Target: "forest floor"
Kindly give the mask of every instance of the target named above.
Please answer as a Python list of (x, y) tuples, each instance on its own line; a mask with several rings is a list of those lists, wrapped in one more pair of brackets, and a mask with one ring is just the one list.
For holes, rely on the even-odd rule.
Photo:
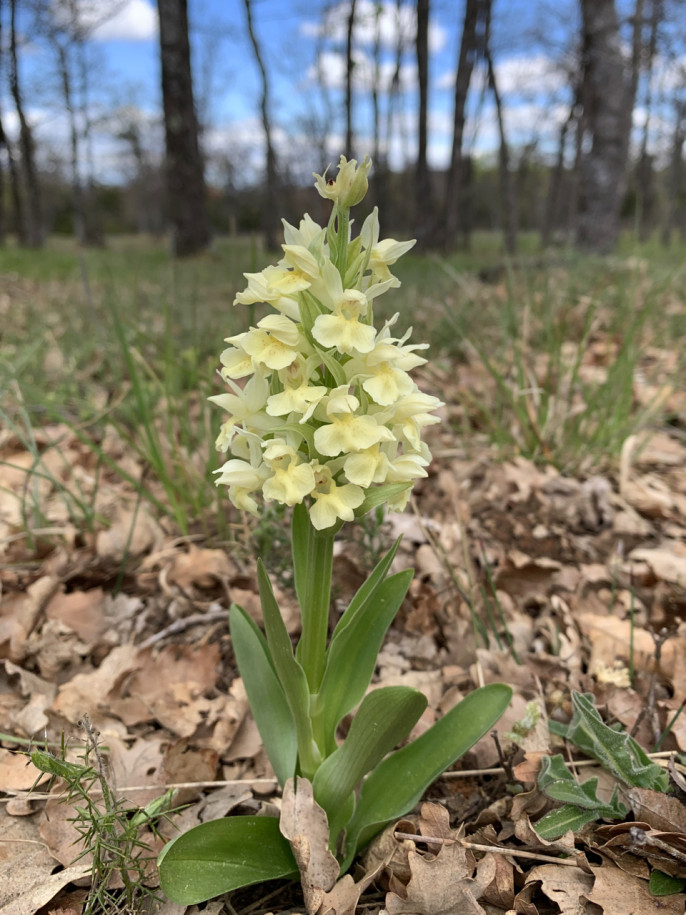
[[(500, 725), (433, 785), (423, 807), (401, 825), (373, 842), (353, 873), (360, 885), (329, 905), (331, 913), (624, 914), (684, 913), (686, 880), (686, 671), (686, 278), (682, 253), (643, 251), (601, 262), (564, 254), (489, 267), (492, 257), (410, 258), (395, 305), (415, 342), (432, 341), (431, 361), (415, 374), (421, 388), (443, 399), (442, 423), (428, 430), (434, 461), (404, 514), (374, 515), (341, 536), (335, 566), (333, 619), (397, 535), (404, 537), (394, 567), (416, 569), (414, 581), (379, 658), (375, 683), (415, 685), (430, 701), (419, 732), (478, 684), (505, 681), (515, 694)], [(210, 483), (218, 416), (205, 399), (221, 389), (214, 373), (223, 338), (255, 317), (230, 305), (256, 255), (250, 243), (221, 246), (214, 255), (175, 268), (160, 248), (120, 241), (104, 252), (77, 254), (67, 245), (55, 245), (39, 263), (18, 252), (0, 282), (3, 349), (0, 373), (0, 915), (80, 912), (89, 899), (91, 866), (79, 847), (73, 803), (65, 802), (64, 782), (35, 769), (27, 752), (43, 749), (77, 763), (99, 731), (109, 782), (125, 810), (141, 808), (173, 785), (182, 811), (161, 827), (164, 836), (225, 815), (273, 810), (280, 800), (236, 671), (227, 624), (227, 608), (234, 601), (259, 620), (255, 557), (263, 556), (294, 636), (299, 621), (290, 585), (288, 518), (272, 509), (257, 522), (234, 511)], [(632, 777), (618, 755), (603, 764), (555, 732), (572, 719), (574, 694), (590, 694), (602, 721), (631, 736), (668, 775), (669, 791), (644, 786), (635, 755)], [(589, 788), (587, 822), (551, 840), (536, 834), (536, 821), (556, 805), (538, 781), (542, 760), (559, 752), (580, 780), (597, 779), (597, 799)], [(297, 884), (257, 886), (203, 906), (207, 913), (305, 912)], [(612, 820), (606, 815), (616, 786), (624, 814)], [(143, 834), (153, 861), (163, 839)], [(165, 902), (159, 911), (181, 915), (186, 907)], [(154, 888), (156, 871), (151, 863), (142, 880)]]

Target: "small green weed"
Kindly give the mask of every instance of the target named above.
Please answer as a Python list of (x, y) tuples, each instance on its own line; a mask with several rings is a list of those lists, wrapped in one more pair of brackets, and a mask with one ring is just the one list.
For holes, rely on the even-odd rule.
[(64, 782), (66, 787), (63, 802), (71, 806), (75, 814), (70, 819), (78, 832), (81, 849), (72, 863), (91, 855), (91, 887), (83, 909), (84, 915), (111, 915), (115, 913), (142, 913), (152, 911), (154, 904), (163, 901), (152, 886), (147, 885), (156, 854), (151, 847), (151, 841), (157, 837), (160, 821), (171, 816), (173, 793), (171, 789), (142, 808), (132, 808), (117, 796), (109, 778), (98, 740), (98, 733), (86, 718), (82, 723), (85, 740), (79, 763), (67, 762), (64, 741), (59, 756), (38, 748), (29, 754), (32, 762), (38, 770)]

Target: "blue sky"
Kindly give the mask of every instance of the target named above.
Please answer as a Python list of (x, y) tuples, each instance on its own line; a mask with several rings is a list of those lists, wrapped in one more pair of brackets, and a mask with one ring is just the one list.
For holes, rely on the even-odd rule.
[[(255, 28), (263, 48), (273, 86), (272, 110), (278, 147), (293, 173), (308, 173), (317, 161), (306, 122), (328, 120), (328, 154), (335, 160), (343, 143), (342, 86), (347, 0), (252, 0)], [(495, 0), (492, 33), (500, 88), (505, 100), (509, 141), (516, 147), (536, 140), (541, 148), (550, 148), (568, 102), (564, 65), (569, 63), (568, 51), (578, 26), (576, 0)], [(207, 127), (204, 142), (209, 154), (228, 156), (248, 178), (254, 176), (262, 162), (262, 135), (258, 116), (259, 79), (248, 38), (243, 0), (189, 0), (196, 98)], [(97, 158), (100, 170), (113, 179), (120, 168), (124, 149), (114, 141), (108, 119), (113, 111), (125, 111), (145, 124), (159, 123), (160, 99), (156, 3), (146, 0), (118, 2), (116, 15), (102, 18), (112, 0), (78, 0), (91, 26), (92, 96), (103, 119), (97, 135)], [(356, 154), (360, 156), (371, 149), (371, 78), (375, 35), (380, 37), (382, 83), (393, 70), (398, 26), (407, 37), (400, 84), (404, 88), (389, 151), (392, 163), (397, 166), (414, 158), (414, 126), (417, 102), (413, 38), (415, 2), (403, 0), (398, 21), (395, 0), (382, 0), (378, 19), (374, 0), (357, 0), (355, 104)], [(429, 156), (431, 165), (442, 167), (449, 156), (452, 125), (452, 83), (461, 29), (462, 3), (455, 0), (433, 0), (431, 8)], [(52, 78), (49, 53), (42, 42), (31, 39), (22, 58), (29, 105), (39, 135), (57, 147), (66, 145), (66, 133)], [(483, 74), (478, 74), (470, 98), (470, 126), (466, 143), (478, 154), (491, 154), (497, 147), (497, 135), (491, 100), (483, 94)], [(160, 143), (159, 130), (149, 129), (150, 144)], [(4, 98), (3, 112), (12, 107)]]

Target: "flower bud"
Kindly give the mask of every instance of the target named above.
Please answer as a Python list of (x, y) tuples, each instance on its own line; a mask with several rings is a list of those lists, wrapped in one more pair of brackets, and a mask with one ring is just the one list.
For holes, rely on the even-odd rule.
[(368, 174), (373, 163), (366, 155), (359, 167), (356, 159), (347, 160), (342, 154), (338, 167), (339, 171), (337, 178), (326, 178), (326, 170), (323, 177), (315, 173), (315, 186), (322, 197), (339, 203), (342, 207), (349, 208), (359, 203), (364, 197), (368, 188)]

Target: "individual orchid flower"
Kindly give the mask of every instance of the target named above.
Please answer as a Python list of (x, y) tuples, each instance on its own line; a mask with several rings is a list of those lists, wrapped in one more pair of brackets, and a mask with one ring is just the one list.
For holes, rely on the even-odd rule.
[(297, 325), (290, 319), (284, 315), (269, 315), (260, 321), (255, 328), (237, 338), (238, 347), (250, 356), (257, 365), (262, 365), (269, 369), (276, 370), (286, 368), (297, 358), (300, 341), (300, 336)]
[(353, 289), (343, 291), (342, 295), (335, 301), (332, 314), (322, 314), (316, 318), (312, 331), (313, 337), (326, 348), (335, 347), (339, 353), (348, 354), (369, 352), (373, 349), (376, 332), (373, 326), (361, 322), (360, 318), (365, 317), (369, 309), (369, 302), (364, 294)]
[(296, 321), (300, 321), (300, 314), (296, 294), (310, 286), (310, 281), (301, 273), (286, 266), (272, 266), (266, 268), (259, 273), (249, 273), (243, 274), (248, 281), (247, 288), (235, 296), (233, 305), (242, 304), (250, 305), (264, 302), (269, 304), (277, 310)]
[(266, 432), (275, 426), (275, 421), (269, 417), (265, 411), (269, 394), (269, 385), (266, 379), (258, 374), (254, 374), (248, 381), (243, 389), (227, 378), (233, 392), (210, 396), (209, 400), (221, 407), (229, 414), (230, 418), (222, 426), (216, 445), (217, 449), (224, 452), (228, 450), (232, 439), (238, 425), (245, 424), (250, 426), (254, 429)]
[(380, 281), (396, 280), (388, 268), (397, 262), (400, 257), (411, 249), (416, 243), (415, 239), (402, 242), (391, 239), (379, 240), (379, 231), (378, 208), (374, 207), (373, 211), (363, 224), (360, 234), (362, 246), (368, 253), (368, 267), (371, 271), (373, 277)]
[(292, 506), (299, 503), (312, 492), (315, 486), (315, 476), (313, 468), (310, 463), (304, 463), (301, 457), (295, 449), (282, 440), (276, 439), (266, 443), (264, 451), (264, 462), (274, 474), (263, 483), (263, 496), (270, 501), (277, 501), (288, 506)]
[(279, 372), (279, 378), (283, 385), (283, 390), (268, 397), (266, 404), (266, 411), (269, 416), (277, 417), (297, 413), (301, 414), (300, 424), (306, 423), (311, 417), (316, 407), (330, 391), (325, 385), (311, 385), (308, 367), (313, 358), (307, 359), (299, 355), (294, 362)]
[(354, 409), (340, 409), (340, 403), (327, 406), (328, 422), (314, 432), (314, 444), (319, 454), (334, 457), (340, 454), (361, 451), (383, 441), (391, 441), (394, 437), (391, 430), (379, 424), (373, 416), (356, 413), (360, 401), (352, 395), (349, 399), (356, 404)]
[(317, 464), (314, 469), (316, 484), (312, 492), (313, 504), (310, 510), (310, 515), (313, 527), (317, 530), (322, 530), (332, 527), (338, 520), (351, 521), (354, 517), (354, 510), (360, 506), (364, 500), (364, 491), (358, 486), (347, 483), (340, 485), (335, 481), (329, 467)]

